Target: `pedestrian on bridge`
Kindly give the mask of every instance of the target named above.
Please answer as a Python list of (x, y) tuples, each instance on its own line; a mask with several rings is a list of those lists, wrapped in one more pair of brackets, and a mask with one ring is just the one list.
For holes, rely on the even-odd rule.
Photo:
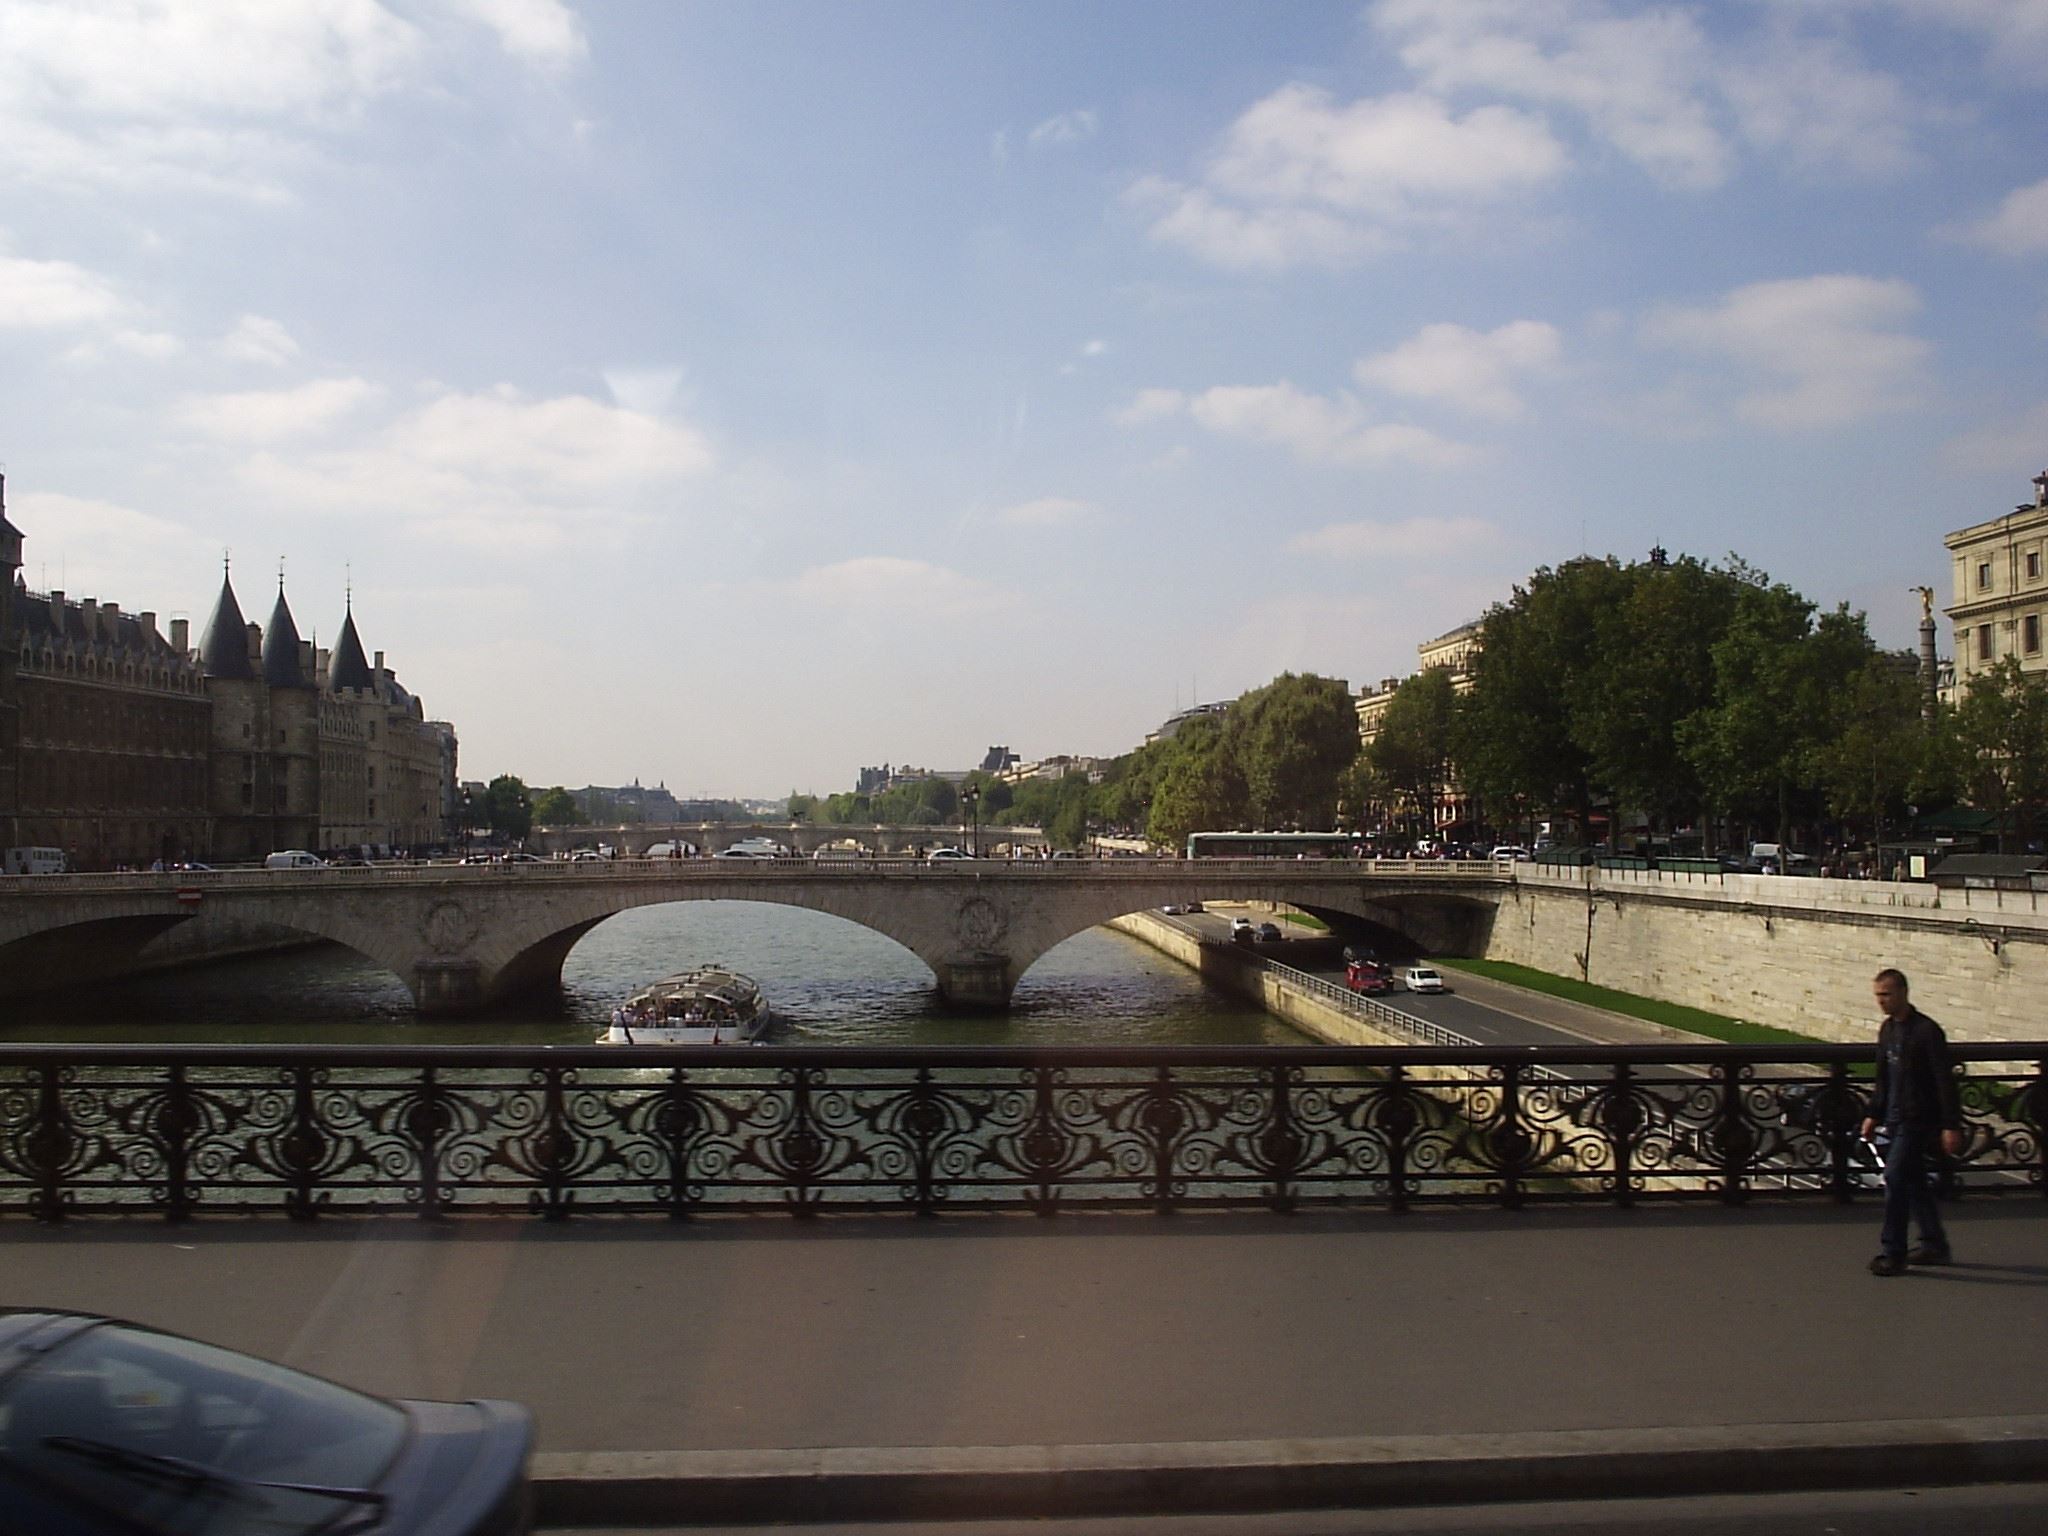
[[(1871, 1274), (1888, 1277), (1904, 1273), (1910, 1264), (1937, 1265), (1950, 1263), (1950, 1248), (1929, 1180), (1929, 1152), (1936, 1147), (1949, 1157), (1961, 1154), (1964, 1143), (1960, 1102), (1942, 1027), (1912, 1006), (1905, 974), (1890, 968), (1878, 972), (1873, 985), (1875, 999), (1884, 1016), (1879, 1032), (1875, 1089), (1860, 1132), (1867, 1141), (1883, 1126), (1889, 1140), (1885, 1150), (1885, 1198), (1880, 1252), (1870, 1263)], [(1920, 1233), (1920, 1245), (1907, 1251), (1909, 1217)]]

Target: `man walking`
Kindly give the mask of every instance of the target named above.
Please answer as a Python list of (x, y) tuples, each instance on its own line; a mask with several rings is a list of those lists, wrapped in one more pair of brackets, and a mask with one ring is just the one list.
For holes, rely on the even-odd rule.
[[(1871, 1274), (1888, 1277), (1904, 1273), (1909, 1264), (1941, 1265), (1950, 1262), (1950, 1249), (1928, 1178), (1928, 1153), (1936, 1143), (1949, 1156), (1959, 1155), (1963, 1147), (1961, 1107), (1943, 1030), (1910, 1003), (1907, 978), (1897, 969), (1884, 969), (1874, 979), (1874, 997), (1884, 1016), (1879, 1033), (1875, 1090), (1860, 1131), (1867, 1141), (1881, 1125), (1889, 1138), (1885, 1153), (1885, 1198), (1880, 1254), (1869, 1263)], [(1921, 1245), (1907, 1252), (1909, 1217), (1920, 1233)]]

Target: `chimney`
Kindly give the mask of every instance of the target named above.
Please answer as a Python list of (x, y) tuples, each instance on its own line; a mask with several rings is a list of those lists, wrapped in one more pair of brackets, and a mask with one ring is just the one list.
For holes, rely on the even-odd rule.
[(51, 622), (58, 635), (62, 636), (64, 632), (65, 594), (60, 590), (53, 590), (47, 595), (50, 610)]
[(2032, 480), (2036, 488), (2036, 498), (2035, 507), (2040, 508), (2048, 508), (2048, 468), (2044, 470)]
[(373, 684), (377, 692), (381, 695), (384, 691), (387, 680), (385, 665), (385, 654), (381, 649), (374, 652), (373, 665)]
[(158, 638), (157, 623), (157, 614), (152, 611), (143, 611), (136, 616), (139, 625), (145, 642), (152, 639)]
[(99, 621), (97, 604), (93, 598), (87, 597), (79, 600), (79, 606), (84, 622), (85, 635), (88, 643), (96, 643), (99, 637)]
[(316, 657), (314, 643), (310, 640), (301, 640), (300, 645), (300, 657), (302, 670), (307, 678), (311, 679), (315, 677)]
[(177, 618), (170, 621), (170, 643), (172, 650), (182, 658), (189, 656), (189, 619)]

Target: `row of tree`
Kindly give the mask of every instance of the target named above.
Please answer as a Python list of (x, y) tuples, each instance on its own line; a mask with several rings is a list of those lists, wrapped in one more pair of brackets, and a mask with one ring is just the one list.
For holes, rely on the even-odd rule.
[(1378, 735), (1354, 772), (1353, 804), (1374, 803), (1423, 826), (1453, 786), (1476, 802), (1481, 823), (1502, 828), (1544, 818), (1576, 825), (1582, 840), (1594, 840), (1597, 808), (1640, 816), (1654, 834), (1692, 827), (1713, 848), (1741, 828), (1778, 834), (1831, 821), (1874, 844), (1892, 820), (1964, 801), (2023, 821), (2048, 786), (2048, 694), (2011, 659), (1978, 676), (1955, 708), (1933, 705), (1913, 654), (1877, 648), (1860, 612), (1826, 610), (1734, 558), (1722, 566), (1656, 557), (1636, 565), (1588, 558), (1540, 571), (1485, 617), (1463, 694), (1442, 671), (1418, 674), (1396, 690)]

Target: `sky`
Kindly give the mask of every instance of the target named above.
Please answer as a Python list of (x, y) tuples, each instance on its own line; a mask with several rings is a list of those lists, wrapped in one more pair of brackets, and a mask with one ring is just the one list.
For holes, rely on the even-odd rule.
[(299, 630), (329, 644), (350, 600), (364, 643), (461, 736), (461, 774), (571, 785), (661, 781), (684, 796), (848, 789), (863, 763), (967, 768), (998, 742), (1025, 756), (1127, 751), (1174, 709), (1306, 670), (1363, 684), (1413, 671), (1417, 643), (1477, 617), (1536, 569), (1582, 554), (1738, 556), (1817, 601), (1864, 609), (1881, 644), (1911, 644), (1922, 583), (1952, 602), (1944, 533), (2009, 512), (2048, 462), (2048, 0), (1377, 0), (1373, 3), (684, 3), (680, 0), (0, 0), (0, 464), (30, 586), (206, 622), (227, 555), (244, 612), (267, 619), (280, 567)]

